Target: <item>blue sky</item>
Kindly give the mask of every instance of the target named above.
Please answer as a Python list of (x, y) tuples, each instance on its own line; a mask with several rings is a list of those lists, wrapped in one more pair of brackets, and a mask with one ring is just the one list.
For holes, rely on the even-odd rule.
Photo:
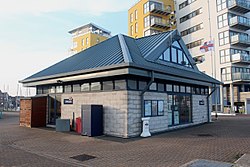
[[(127, 10), (138, 0), (126, 0), (122, 1), (112, 0), (97, 0), (93, 1), (87, 0), (35, 0), (9, 0), (1, 2), (0, 11), (0, 56), (1, 60), (0, 71), (1, 76), (0, 83), (0, 90), (8, 91), (12, 95), (17, 95), (17, 82), (69, 56), (69, 51), (68, 51), (72, 44), (70, 35), (68, 31), (87, 23), (92, 22), (102, 27), (111, 31), (113, 36), (119, 33), (127, 34)], [(28, 95), (28, 91), (25, 87), (22, 90), (22, 95)], [(31, 94), (33, 94), (35, 90), (30, 90)], [(20, 89), (18, 92), (20, 96)]]

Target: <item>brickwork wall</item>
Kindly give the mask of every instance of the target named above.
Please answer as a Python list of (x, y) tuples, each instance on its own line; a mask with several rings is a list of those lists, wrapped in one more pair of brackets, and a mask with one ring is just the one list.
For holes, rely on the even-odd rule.
[(29, 127), (31, 127), (31, 116), (32, 104), (32, 100), (30, 99), (21, 99), (20, 102), (20, 126)]
[[(72, 124), (73, 115), (73, 111), (75, 114), (75, 118), (80, 117), (81, 117), (81, 105), (84, 104), (96, 104), (103, 105), (104, 119), (104, 134), (116, 136), (126, 138), (128, 137), (128, 131), (127, 127), (128, 123), (127, 120), (128, 115), (127, 113), (128, 109), (128, 105), (127, 98), (128, 94), (127, 91), (114, 91), (110, 92), (98, 92), (78, 93), (62, 94), (61, 117), (63, 119), (70, 119)], [(63, 100), (66, 99), (70, 98), (71, 96), (73, 99), (73, 105), (67, 105), (63, 104)]]

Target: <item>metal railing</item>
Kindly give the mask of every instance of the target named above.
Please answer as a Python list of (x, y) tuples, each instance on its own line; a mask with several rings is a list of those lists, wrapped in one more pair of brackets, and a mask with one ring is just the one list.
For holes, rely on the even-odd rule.
[(239, 43), (237, 42), (244, 43), (250, 43), (250, 39), (248, 35), (238, 34), (231, 37), (231, 42), (234, 43)]
[(240, 16), (237, 16), (230, 18), (229, 23), (230, 25), (239, 24), (243, 24), (247, 26), (250, 26), (250, 19), (249, 19), (245, 17)]
[(238, 73), (233, 73), (232, 76), (233, 80), (250, 80), (250, 73), (242, 72), (236, 72)]
[(155, 10), (164, 12), (171, 13), (171, 7), (169, 6), (161, 5), (154, 3), (153, 2), (150, 6), (150, 11), (154, 11)]
[(250, 55), (241, 53), (239, 53), (231, 55), (232, 62), (233, 61), (248, 62), (250, 62)]
[(153, 25), (166, 26), (166, 27), (170, 26), (170, 25), (169, 21), (165, 19), (151, 18), (151, 23), (150, 21), (151, 27)]
[(234, 6), (237, 5), (247, 8), (250, 8), (250, 2), (247, 0), (228, 0), (228, 7)]

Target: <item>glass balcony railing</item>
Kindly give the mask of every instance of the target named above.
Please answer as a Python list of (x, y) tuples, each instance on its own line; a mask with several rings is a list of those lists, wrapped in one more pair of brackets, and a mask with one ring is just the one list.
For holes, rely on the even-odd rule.
[(153, 27), (166, 28), (170, 27), (169, 21), (165, 19), (151, 18), (151, 26)]
[(250, 45), (250, 39), (248, 35), (240, 34), (238, 34), (231, 37), (231, 43), (233, 44), (242, 43), (248, 45)]
[(160, 4), (156, 3), (152, 3), (150, 6), (150, 11), (155, 13), (167, 15), (171, 13), (171, 6), (167, 6)]
[(240, 24), (243, 25), (250, 26), (250, 19), (249, 19), (245, 17), (239, 16), (234, 16), (236, 17), (232, 17), (229, 21), (230, 25)]
[(234, 54), (230, 57), (232, 58), (232, 62), (249, 62), (250, 64), (250, 55), (241, 53), (236, 53), (238, 54)]
[(250, 1), (246, 0), (228, 0), (228, 6), (229, 8), (233, 6), (237, 6), (235, 5), (240, 6), (246, 8), (250, 8)]
[(232, 76), (234, 81), (237, 80), (250, 80), (250, 73), (240, 72), (236, 73), (233, 73)]

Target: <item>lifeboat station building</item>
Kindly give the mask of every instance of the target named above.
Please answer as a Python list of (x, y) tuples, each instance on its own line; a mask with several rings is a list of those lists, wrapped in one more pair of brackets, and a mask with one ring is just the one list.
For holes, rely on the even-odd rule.
[[(214, 89), (220, 82), (199, 71), (178, 32), (175, 30), (146, 37), (136, 39), (120, 34), (61, 61), (21, 81), (25, 87), (36, 87), (37, 95), (31, 98), (32, 110), (30, 123), (30, 127), (55, 125), (56, 119), (70, 119), (71, 126), (75, 128), (76, 118), (81, 117), (81, 105), (103, 105), (103, 134), (125, 138), (139, 136), (142, 132), (142, 118), (150, 118), (149, 123), (149, 127), (150, 133), (156, 133), (170, 130), (209, 122), (212, 108), (210, 97)], [(20, 117), (20, 124), (25, 124), (25, 119)], [(25, 105), (21, 105), (21, 112), (25, 110)]]

